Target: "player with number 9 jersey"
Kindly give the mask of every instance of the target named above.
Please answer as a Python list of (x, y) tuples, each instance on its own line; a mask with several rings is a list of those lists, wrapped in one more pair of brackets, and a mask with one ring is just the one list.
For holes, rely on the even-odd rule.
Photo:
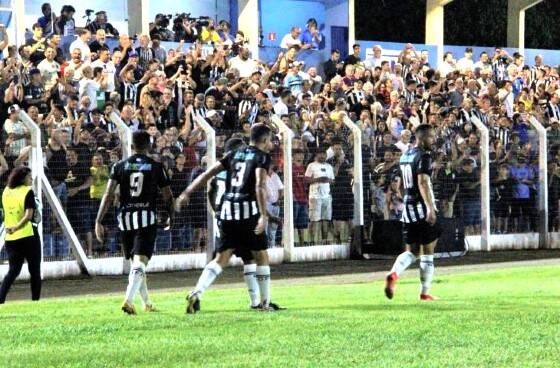
[(118, 217), (119, 225), (120, 229), (125, 231), (136, 230), (148, 227), (157, 223), (157, 207), (156, 203), (158, 195), (158, 188), (162, 188), (170, 185), (170, 179), (163, 165), (145, 155), (136, 154), (125, 160), (119, 162), (114, 166), (110, 175), (110, 179), (115, 180), (120, 186), (120, 205)]

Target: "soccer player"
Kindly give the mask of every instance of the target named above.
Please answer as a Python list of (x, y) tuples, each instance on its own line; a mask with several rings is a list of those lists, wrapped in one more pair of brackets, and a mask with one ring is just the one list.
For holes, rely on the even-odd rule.
[(189, 196), (213, 177), (222, 171), (226, 170), (225, 191), (221, 201), (220, 222), (221, 240), (215, 259), (207, 264), (201, 275), (195, 288), (188, 296), (187, 313), (192, 314), (200, 310), (200, 299), (203, 292), (207, 289), (226, 266), (233, 252), (245, 259), (250, 259), (252, 253), (257, 263), (255, 272), (260, 294), (262, 310), (278, 310), (270, 304), (270, 269), (267, 250), (268, 241), (265, 231), (267, 225), (268, 217), (265, 198), (266, 194), (266, 176), (271, 163), (271, 159), (268, 153), (270, 148), (272, 131), (267, 125), (258, 123), (252, 126), (249, 146), (241, 149), (228, 152), (224, 157), (196, 179), (179, 197), (176, 202), (177, 210), (188, 201)]
[(401, 156), (399, 166), (398, 190), (400, 191), (404, 188), (404, 208), (401, 220), (404, 224), (404, 235), (406, 246), (406, 251), (399, 255), (386, 279), (385, 293), (388, 299), (393, 299), (395, 285), (399, 275), (408, 267), (417, 260), (416, 254), (419, 254), (420, 262), (420, 279), (421, 283), (420, 300), (434, 300), (429, 291), (434, 272), (433, 256), (436, 243), (441, 234), (441, 226), (437, 220), (435, 201), (431, 181), (431, 161), (430, 152), (435, 140), (435, 132), (429, 124), (422, 124), (417, 127), (415, 132), (416, 140), (416, 145)]
[[(252, 253), (242, 254), (244, 266), (244, 279), (246, 283), (250, 299), (250, 309), (262, 309), (259, 296), (259, 288), (256, 276), (256, 269), (257, 265), (254, 257)], [(212, 179), (210, 187), (207, 194), (209, 202), (216, 215), (218, 223), (220, 223), (219, 215), (221, 211), (222, 201), (226, 188), (227, 171), (223, 170)], [(226, 143), (224, 147), (224, 152), (235, 151), (246, 147), (245, 142), (240, 138), (231, 138)], [(269, 221), (274, 221), (280, 224), (280, 219), (269, 214)], [(268, 303), (273, 308), (280, 308), (274, 303)], [(221, 235), (218, 234), (219, 240), (221, 240)]]
[(150, 146), (150, 136), (145, 130), (134, 131), (132, 141), (133, 155), (127, 159), (121, 161), (114, 165), (111, 172), (109, 181), (98, 212), (95, 229), (98, 240), (102, 241), (104, 232), (102, 221), (114, 197), (117, 185), (120, 185), (120, 212), (118, 216), (119, 227), (122, 232), (123, 247), (125, 259), (132, 258), (132, 262), (128, 285), (125, 298), (121, 308), (126, 314), (136, 314), (134, 303), (135, 294), (139, 291), (142, 299), (143, 309), (150, 312), (155, 310), (149, 298), (146, 279), (145, 270), (154, 250), (155, 241), (157, 232), (157, 208), (156, 203), (158, 191), (158, 187), (162, 189), (164, 202), (169, 216), (169, 227), (172, 227), (174, 219), (174, 205), (172, 192), (170, 188), (170, 180), (164, 166), (147, 156)]

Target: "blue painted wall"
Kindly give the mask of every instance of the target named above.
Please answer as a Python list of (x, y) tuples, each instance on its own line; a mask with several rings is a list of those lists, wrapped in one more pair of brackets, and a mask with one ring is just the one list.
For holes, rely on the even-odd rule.
[[(261, 13), (260, 15), (263, 32), (265, 46), (279, 46), (283, 36), (291, 31), (292, 26), (300, 26), (304, 31), (307, 20), (312, 17), (316, 19), (319, 25), (325, 24), (325, 7), (322, 2), (314, 1), (280, 0), (260, 0), (260, 5)], [(276, 41), (268, 41), (268, 32), (276, 32), (277, 37)]]

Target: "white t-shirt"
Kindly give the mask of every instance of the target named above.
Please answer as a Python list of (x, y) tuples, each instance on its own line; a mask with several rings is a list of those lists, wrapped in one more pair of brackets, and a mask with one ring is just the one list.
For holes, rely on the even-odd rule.
[(107, 86), (106, 90), (107, 92), (111, 92), (115, 91), (115, 80), (116, 68), (113, 62), (110, 59), (107, 63), (103, 63), (100, 59), (98, 59), (90, 65), (92, 69), (99, 67), (103, 68), (107, 73)]
[(470, 68), (473, 72), (474, 70), (474, 63), (472, 59), (467, 59), (466, 57), (462, 57), (457, 63), (457, 69), (462, 73), (464, 73), (466, 69), (466, 68)]
[(279, 190), (282, 190), (284, 188), (281, 180), (276, 172), (271, 174), (267, 176), (266, 186), (267, 190), (267, 204), (273, 204), (279, 201)]
[(76, 39), (76, 40), (72, 42), (69, 49), (71, 55), (74, 49), (78, 48), (81, 50), (82, 60), (86, 61), (90, 61), (90, 57), (91, 51), (88, 44), (84, 42), (79, 38)]
[(256, 70), (257, 70), (257, 65), (255, 61), (251, 59), (243, 60), (238, 56), (236, 56), (230, 60), (230, 67), (238, 69), (240, 78), (244, 78), (251, 77), (252, 73)]
[(276, 115), (277, 115), (280, 117), (282, 115), (288, 115), (289, 111), (287, 105), (280, 100), (278, 100), (278, 101), (274, 106), (273, 108)]
[(301, 46), (301, 40), (298, 38), (294, 39), (291, 34), (290, 32), (283, 37), (281, 42), (280, 47), (283, 48), (287, 49), (288, 48), (288, 44), (293, 45), (297, 45)]
[(58, 73), (60, 70), (60, 65), (55, 61), (49, 62), (46, 58), (38, 64), (37, 68), (40, 70), (41, 76), (45, 82), (45, 90), (49, 90), (53, 88), (57, 81)]
[(80, 80), (79, 85), (79, 94), (80, 98), (85, 95), (87, 95), (90, 99), (92, 106), (96, 106), (97, 104), (97, 92), (100, 88), (100, 84), (93, 80), (84, 78)]
[[(332, 180), (336, 179), (335, 178), (333, 169), (331, 165), (327, 163), (312, 162), (308, 166), (305, 173), (305, 177), (314, 178), (326, 177)], [(321, 199), (330, 197), (330, 183), (315, 183), (310, 185), (309, 192), (309, 198)]]

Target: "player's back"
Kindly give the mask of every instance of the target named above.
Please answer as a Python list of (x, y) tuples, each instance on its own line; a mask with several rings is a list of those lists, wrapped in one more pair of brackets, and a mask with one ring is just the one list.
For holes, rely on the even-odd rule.
[(237, 220), (246, 219), (253, 216), (259, 215), (256, 193), (256, 169), (261, 168), (268, 171), (272, 160), (268, 154), (254, 146), (249, 146), (238, 150), (229, 152), (221, 161), (226, 171), (225, 184), (225, 192), (223, 197), (220, 218), (223, 220)]
[(407, 223), (414, 222), (425, 218), (427, 210), (421, 194), (417, 175), (424, 174), (431, 176), (431, 158), (429, 153), (418, 147), (414, 147), (401, 156), (399, 164), (399, 174), (401, 178), (404, 189), (404, 197), (403, 199), (405, 206), (403, 213), (403, 221)]
[(163, 187), (170, 184), (169, 177), (162, 164), (157, 162), (145, 155), (137, 154), (119, 162), (114, 166), (111, 175), (111, 179), (116, 180), (120, 186), (120, 213), (118, 216), (120, 226), (122, 230), (133, 230), (150, 226), (156, 224), (158, 187)]

